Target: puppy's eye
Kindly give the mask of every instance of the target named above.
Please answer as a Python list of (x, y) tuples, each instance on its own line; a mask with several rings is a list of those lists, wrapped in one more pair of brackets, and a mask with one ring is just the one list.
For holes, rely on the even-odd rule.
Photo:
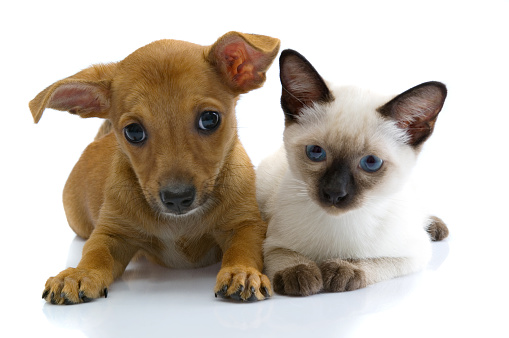
[(219, 125), (220, 123), (220, 117), (219, 113), (212, 111), (206, 111), (202, 113), (201, 113), (200, 117), (198, 121), (198, 128), (204, 131), (212, 131), (216, 129)]
[(370, 155), (363, 157), (360, 161), (360, 167), (365, 171), (369, 173), (372, 173), (377, 171), (381, 168), (383, 164), (383, 160), (374, 155)]
[(140, 124), (136, 123), (131, 123), (133, 124), (130, 124), (124, 128), (124, 134), (128, 142), (135, 144), (138, 144), (146, 140), (146, 134), (144, 129)]
[(312, 161), (317, 162), (321, 162), (325, 160), (326, 158), (326, 153), (324, 149), (319, 146), (315, 145), (307, 145), (306, 148), (306, 153), (308, 158)]

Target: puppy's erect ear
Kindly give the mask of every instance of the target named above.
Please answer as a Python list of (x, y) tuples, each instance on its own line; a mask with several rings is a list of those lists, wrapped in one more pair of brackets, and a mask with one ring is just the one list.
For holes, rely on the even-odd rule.
[(280, 77), (282, 88), (281, 105), (286, 117), (286, 123), (295, 121), (301, 113), (302, 109), (313, 105), (313, 103), (323, 103), (332, 101), (333, 97), (324, 81), (312, 65), (300, 54), (293, 50), (287, 49), (282, 52), (280, 58)]
[(208, 52), (208, 61), (218, 69), (229, 86), (239, 93), (244, 93), (262, 86), (266, 79), (265, 74), (276, 57), (279, 50), (280, 40), (272, 37), (234, 32), (229, 32), (217, 40), (210, 48)]
[(45, 109), (50, 108), (63, 111), (68, 111), (73, 114), (76, 114), (82, 117), (106, 117), (110, 107), (110, 86), (116, 64), (108, 64), (106, 65), (96, 65), (86, 69), (72, 76), (54, 83), (38, 94), (29, 104), (30, 109), (35, 123), (38, 123)]
[(417, 147), (424, 143), (429, 137), (432, 134), (437, 117), (442, 108), (447, 95), (447, 90), (445, 84), (438, 82), (426, 82), (410, 89), (397, 96), (393, 99), (381, 107), (377, 109), (381, 114), (396, 121), (398, 127), (405, 130), (409, 138), (408, 142), (412, 147)]

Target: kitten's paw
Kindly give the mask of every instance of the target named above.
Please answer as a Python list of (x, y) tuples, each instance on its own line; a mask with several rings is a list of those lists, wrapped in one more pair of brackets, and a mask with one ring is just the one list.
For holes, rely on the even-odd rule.
[(427, 231), (429, 234), (432, 241), (440, 241), (444, 239), (449, 236), (449, 231), (445, 223), (439, 218), (435, 216), (431, 216), (430, 219), (431, 221)]
[(320, 270), (316, 264), (300, 264), (278, 272), (274, 275), (273, 284), (275, 292), (286, 295), (299, 296), (308, 296), (320, 292), (323, 285), (322, 278)]
[(327, 261), (321, 264), (320, 268), (323, 280), (323, 285), (324, 291), (331, 292), (336, 292), (351, 291), (366, 287), (367, 283), (365, 272), (353, 264), (349, 262), (341, 260), (330, 260), (332, 261)]
[(272, 289), (268, 277), (259, 272), (258, 270), (250, 267), (236, 266), (238, 267), (229, 267), (223, 268), (218, 272), (215, 290), (215, 295), (223, 298), (227, 298), (240, 301), (255, 301), (270, 298), (272, 294)]
[(53, 304), (63, 304), (68, 305), (88, 302), (95, 298), (103, 297), (107, 297), (108, 291), (107, 287), (109, 282), (102, 278), (100, 274), (89, 270), (72, 268), (68, 268), (56, 276), (48, 279), (46, 283), (42, 298)]

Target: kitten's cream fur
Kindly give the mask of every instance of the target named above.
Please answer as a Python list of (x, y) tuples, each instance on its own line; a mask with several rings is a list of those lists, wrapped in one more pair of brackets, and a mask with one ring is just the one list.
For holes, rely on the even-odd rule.
[[(322, 291), (341, 291), (350, 290), (422, 269), (429, 260), (431, 253), (430, 237), (426, 230), (432, 221), (406, 186), (407, 179), (415, 163), (421, 146), (409, 145), (409, 134), (398, 125), (399, 121), (385, 117), (376, 110), (390, 101), (391, 97), (380, 96), (368, 91), (352, 87), (339, 87), (330, 91), (331, 100), (304, 104), (298, 109), (291, 122), (288, 117), (284, 134), (284, 146), (260, 164), (257, 173), (257, 197), (263, 217), (269, 222), (264, 249), (266, 274), (274, 281), (276, 291), (284, 294), (307, 295)], [(351, 163), (352, 174), (359, 186), (352, 207), (340, 208), (322, 205), (317, 196), (318, 183), (325, 168), (330, 165), (329, 156), (347, 158)], [(359, 166), (355, 166), (363, 156), (371, 154), (383, 159), (383, 172), (373, 174), (364, 172)], [(328, 160), (317, 164), (307, 158), (304, 150), (306, 145), (318, 145), (327, 151)], [(298, 81), (284, 86), (282, 65), (282, 79), (284, 91), (298, 98), (300, 91), (308, 92), (311, 88), (304, 88)], [(301, 103), (306, 102), (300, 97)]]

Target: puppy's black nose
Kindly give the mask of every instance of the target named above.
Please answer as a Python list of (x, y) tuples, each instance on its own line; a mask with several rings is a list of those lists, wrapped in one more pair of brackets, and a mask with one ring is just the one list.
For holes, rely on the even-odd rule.
[(176, 185), (172, 186), (166, 187), (160, 190), (160, 197), (162, 202), (168, 210), (172, 213), (178, 214), (182, 214), (189, 210), (195, 199), (196, 194), (196, 190), (194, 186), (188, 185)]

